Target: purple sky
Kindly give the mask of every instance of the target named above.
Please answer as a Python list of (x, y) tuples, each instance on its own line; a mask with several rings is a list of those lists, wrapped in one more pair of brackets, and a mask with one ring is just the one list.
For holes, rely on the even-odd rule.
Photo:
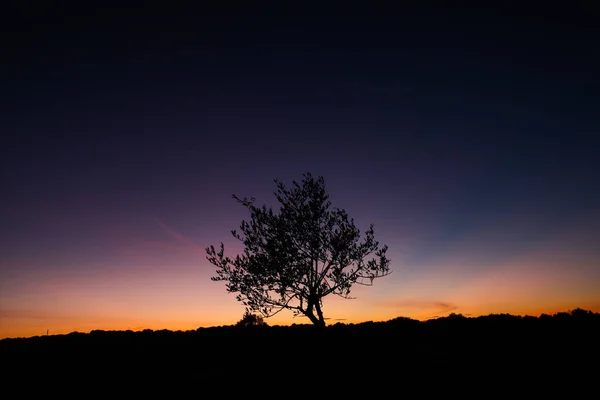
[[(347, 210), (364, 230), (374, 221), (376, 237), (388, 247), (394, 273), (366, 290), (358, 289), (356, 301), (326, 300), (325, 311), (332, 320), (363, 321), (405, 316), (424, 319), (454, 312), (475, 315), (497, 312), (540, 314), (582, 307), (600, 312), (600, 215), (598, 115), (599, 63), (595, 53), (597, 28), (589, 10), (478, 9), (366, 10), (341, 16), (321, 9), (322, 16), (280, 10), (209, 14), (199, 10), (65, 9), (54, 6), (14, 10), (3, 41), (2, 90), (5, 99), (0, 128), (2, 195), (0, 201), (0, 337), (104, 329), (184, 329), (236, 323), (244, 309), (221, 284), (209, 281), (215, 270), (205, 259), (204, 247), (224, 241), (232, 256), (239, 247), (229, 235), (247, 215), (230, 195), (255, 196), (259, 203), (273, 204), (274, 177), (289, 182), (307, 172), (324, 176), (334, 205)], [(270, 323), (303, 322), (286, 315)]]

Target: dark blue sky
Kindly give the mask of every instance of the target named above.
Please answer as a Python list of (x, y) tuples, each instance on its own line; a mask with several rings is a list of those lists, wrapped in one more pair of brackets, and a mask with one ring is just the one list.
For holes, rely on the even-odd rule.
[[(597, 261), (596, 245), (600, 228), (598, 78), (597, 13), (582, 2), (564, 9), (491, 7), (469, 9), (457, 7), (322, 10), (244, 9), (231, 10), (104, 8), (19, 7), (7, 13), (1, 70), (4, 102), (2, 117), (2, 217), (0, 275), (6, 284), (23, 272), (58, 271), (68, 280), (72, 269), (108, 268), (129, 264), (122, 251), (134, 240), (164, 240), (163, 224), (202, 247), (225, 240), (245, 215), (231, 199), (233, 193), (272, 203), (273, 177), (289, 181), (308, 171), (325, 177), (334, 203), (354, 214), (363, 226), (374, 220), (400, 268), (427, 270), (427, 260), (441, 260), (461, 237), (482, 266), (482, 259), (509, 259), (511, 252), (524, 252), (567, 226), (577, 232), (560, 240)], [(158, 269), (172, 261), (152, 255)], [(5, 298), (1, 309), (16, 308)], [(596, 263), (590, 272), (597, 281), (599, 274)]]

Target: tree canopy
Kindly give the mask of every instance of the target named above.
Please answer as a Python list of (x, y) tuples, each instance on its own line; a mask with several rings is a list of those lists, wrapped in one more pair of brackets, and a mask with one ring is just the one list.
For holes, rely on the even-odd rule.
[(345, 210), (332, 206), (322, 175), (316, 178), (309, 173), (304, 173), (302, 182), (293, 181), (290, 187), (275, 178), (276, 189), (274, 193), (279, 205), (277, 211), (271, 207), (255, 205), (255, 198), (232, 196), (235, 200), (250, 211), (250, 221), (243, 220), (240, 225), (240, 232), (233, 230), (232, 235), (244, 244), (243, 253), (231, 258), (226, 256), (223, 241), (217, 251), (213, 245), (206, 248), (207, 258), (217, 269), (212, 281), (225, 281), (228, 293), (237, 293), (236, 299), (245, 305), (247, 312), (258, 312), (265, 317), (270, 317), (285, 309), (290, 310), (296, 315), (306, 316), (315, 326), (326, 326), (323, 310), (323, 298), (331, 294), (349, 299), (353, 284), (372, 286), (374, 279), (390, 274), (390, 260), (386, 257), (387, 245), (380, 246), (374, 235), (373, 223), (362, 235), (353, 218), (349, 217)]

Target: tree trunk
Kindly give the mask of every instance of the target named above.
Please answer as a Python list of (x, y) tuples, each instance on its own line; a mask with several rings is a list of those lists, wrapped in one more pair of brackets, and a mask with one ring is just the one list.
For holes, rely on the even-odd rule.
[[(308, 305), (306, 311), (303, 313), (308, 317), (315, 327), (319, 328), (323, 328), (326, 326), (322, 311), (317, 300), (315, 303), (314, 299), (308, 299)], [(317, 315), (316, 317), (314, 311), (316, 309)]]
[(320, 306), (320, 302), (318, 300), (315, 304), (315, 307), (319, 321), (319, 326), (321, 327), (325, 327), (325, 321), (323, 313)]
[(319, 327), (325, 327), (325, 325), (324, 321), (319, 319), (311, 312), (309, 314), (307, 311), (306, 315), (310, 320), (313, 324), (314, 326)]

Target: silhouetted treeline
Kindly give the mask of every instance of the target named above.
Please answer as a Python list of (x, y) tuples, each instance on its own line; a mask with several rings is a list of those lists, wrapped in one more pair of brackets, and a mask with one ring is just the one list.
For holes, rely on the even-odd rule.
[[(417, 320), (401, 317), (384, 322), (365, 322), (356, 324), (334, 323), (323, 329), (316, 328), (310, 324), (296, 324), (289, 326), (270, 326), (266, 324), (257, 326), (235, 325), (204, 328), (188, 331), (153, 330), (133, 331), (111, 331), (95, 330), (88, 333), (75, 332), (62, 335), (46, 335), (24, 338), (9, 338), (0, 340), (0, 352), (63, 351), (103, 351), (128, 353), (141, 351), (148, 352), (166, 351), (207, 352), (219, 349), (222, 353), (241, 354), (259, 348), (277, 347), (281, 349), (291, 346), (296, 351), (302, 347), (329, 349), (337, 343), (354, 343), (366, 353), (374, 354), (381, 352), (388, 354), (395, 353), (416, 356), (422, 355), (434, 359), (444, 360), (458, 355), (477, 358), (492, 355), (505, 358), (508, 354), (540, 354), (552, 351), (554, 355), (568, 356), (578, 352), (589, 354), (598, 354), (598, 339), (600, 335), (600, 314), (576, 308), (572, 311), (536, 317), (498, 314), (476, 317), (466, 317), (458, 313), (422, 322)], [(348, 344), (343, 347), (353, 347)]]
[(243, 389), (237, 386), (240, 379), (253, 382), (279, 382), (289, 390), (304, 379), (326, 381), (332, 391), (351, 396), (365, 395), (381, 398), (391, 390), (402, 392), (418, 390), (425, 395), (470, 394), (476, 398), (492, 393), (523, 396), (562, 395), (580, 399), (594, 387), (598, 376), (600, 314), (577, 309), (572, 311), (536, 317), (501, 314), (473, 317), (455, 314), (423, 322), (401, 317), (384, 322), (367, 322), (355, 324), (336, 323), (320, 329), (310, 324), (275, 326), (242, 323), (184, 331), (157, 330), (129, 331), (101, 331), (4, 339), (0, 341), (0, 358), (5, 366), (3, 376), (5, 383), (21, 386), (22, 379), (36, 383), (27, 390), (47, 394), (47, 387), (74, 382), (87, 382), (84, 387), (93, 388), (129, 386), (131, 394), (139, 394), (139, 389), (154, 394), (154, 385), (161, 384), (187, 392), (202, 387), (217, 387), (223, 392)]

